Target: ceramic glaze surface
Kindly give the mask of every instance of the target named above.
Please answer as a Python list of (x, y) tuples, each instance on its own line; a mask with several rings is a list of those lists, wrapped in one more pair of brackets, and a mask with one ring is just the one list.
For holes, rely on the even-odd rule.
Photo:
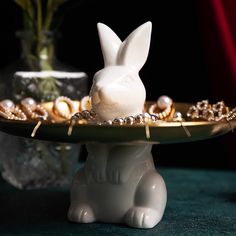
[[(143, 228), (152, 228), (160, 221), (163, 215), (166, 204), (167, 197), (165, 184), (161, 176), (156, 172), (151, 153), (152, 145), (148, 143), (144, 144), (140, 144), (94, 143), (87, 144), (88, 156), (85, 166), (78, 172), (73, 181), (71, 192), (71, 203), (68, 214), (69, 220), (81, 223), (88, 223), (97, 221), (101, 222), (118, 223), (124, 223), (132, 227)], [(147, 22), (136, 29), (122, 42), (118, 37), (110, 28), (103, 24), (98, 23), (98, 29), (105, 67), (95, 74), (90, 94), (92, 101), (92, 107), (97, 114), (100, 121), (109, 120), (119, 117), (123, 117), (142, 113), (146, 94), (145, 89), (138, 73), (146, 61), (149, 49), (151, 33), (151, 22)]]
[(90, 93), (93, 108), (101, 121), (107, 120), (111, 120), (118, 117), (122, 117), (142, 113), (142, 111), (146, 97), (146, 93), (145, 88), (138, 74), (139, 71), (146, 61), (148, 54), (150, 44), (151, 32), (151, 22), (147, 22), (136, 29), (122, 42), (114, 32), (110, 28), (103, 24), (99, 23), (98, 26), (98, 31), (103, 55), (105, 67), (94, 75), (93, 84)]
[(82, 223), (88, 223), (97, 221), (115, 223), (125, 223), (130, 226), (140, 228), (153, 228), (162, 218), (166, 203), (166, 189), (165, 184), (162, 178), (156, 171), (152, 159), (151, 150), (152, 146), (148, 144), (127, 145), (109, 144), (98, 144), (93, 144), (87, 145), (88, 153), (87, 161), (83, 169), (78, 172), (74, 179), (71, 191), (71, 205), (68, 214), (69, 220)]

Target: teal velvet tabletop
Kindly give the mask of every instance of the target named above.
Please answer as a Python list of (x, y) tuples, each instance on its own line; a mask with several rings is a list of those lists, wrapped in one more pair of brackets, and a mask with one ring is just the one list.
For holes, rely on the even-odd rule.
[(18, 190), (8, 184), (2, 179), (0, 179), (0, 235), (41, 235), (53, 236), (94, 235), (143, 235), (160, 235), (162, 236), (169, 235), (236, 235), (236, 171), (195, 169), (165, 168), (160, 168), (159, 170), (166, 182), (168, 193), (168, 200), (166, 209), (163, 219), (157, 226), (152, 229), (140, 229), (130, 228), (124, 225), (96, 223), (90, 224), (80, 224), (72, 223), (67, 220), (67, 212), (69, 205), (69, 189), (55, 188), (36, 190)]

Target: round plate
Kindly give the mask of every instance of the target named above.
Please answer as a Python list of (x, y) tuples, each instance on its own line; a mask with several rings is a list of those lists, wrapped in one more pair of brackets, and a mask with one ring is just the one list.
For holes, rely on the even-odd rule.
[[(70, 124), (66, 123), (41, 124), (35, 135), (34, 139), (47, 140), (52, 141), (74, 143), (83, 142), (81, 143), (92, 142), (135, 142), (146, 142), (162, 144), (173, 143), (188, 142), (206, 139), (225, 134), (230, 131), (236, 126), (236, 121), (226, 122), (227, 121), (218, 122), (196, 121), (197, 122), (187, 121), (183, 122), (163, 122), (157, 125), (152, 125), (148, 127), (144, 125), (121, 125), (117, 126), (113, 125), (83, 124), (74, 125), (72, 134), (69, 137), (67, 133)], [(35, 122), (25, 121), (17, 121), (0, 118), (0, 130), (9, 134), (29, 138), (31, 138), (31, 134), (36, 124)], [(185, 115), (188, 109), (191, 104), (185, 103), (175, 103), (175, 109)]]

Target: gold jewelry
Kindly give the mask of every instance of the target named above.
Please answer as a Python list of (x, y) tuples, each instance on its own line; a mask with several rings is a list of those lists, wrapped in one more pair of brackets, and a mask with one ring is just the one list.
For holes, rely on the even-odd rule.
[(2, 116), (4, 118), (12, 120), (27, 120), (27, 118), (24, 112), (18, 107), (13, 103), (13, 101), (7, 99), (0, 102), (0, 116)]
[(212, 105), (210, 104), (209, 104), (208, 100), (203, 100), (194, 105), (190, 106), (187, 112), (187, 117), (189, 117), (192, 119), (200, 119), (210, 121), (220, 121), (227, 117), (227, 116), (229, 112), (229, 107), (225, 106), (224, 102), (223, 101), (217, 102), (218, 103)]
[(180, 122), (181, 126), (184, 130), (187, 136), (190, 137), (191, 137), (191, 134), (187, 127), (182, 124), (184, 123), (182, 123), (184, 120), (181, 113), (179, 112), (175, 112), (173, 117), (173, 121), (178, 122)]
[(95, 120), (96, 114), (93, 110), (83, 110), (83, 111), (75, 113), (72, 117), (71, 115), (70, 122), (67, 134), (68, 134), (69, 137), (72, 134), (73, 128), (77, 121), (78, 122), (80, 123), (78, 124), (86, 124), (88, 121)]
[(80, 104), (80, 111), (87, 110), (91, 110), (92, 109), (91, 100), (90, 96), (85, 96), (81, 99)]
[(48, 116), (48, 113), (45, 108), (38, 104), (36, 102), (33, 98), (29, 97), (22, 100), (21, 103), (22, 108), (28, 117), (32, 120), (38, 120), (38, 121), (31, 134), (31, 137), (33, 137), (35, 136), (38, 129), (42, 123), (43, 120), (47, 120)]
[(162, 120), (166, 119), (171, 113), (173, 105), (173, 103), (172, 99), (167, 96), (160, 96), (155, 104), (153, 104), (149, 107), (148, 112), (150, 114), (151, 114), (155, 115), (157, 119)]
[(47, 120), (48, 116), (48, 113), (45, 108), (38, 104), (36, 102), (33, 98), (27, 97), (29, 98), (26, 98), (21, 101), (21, 105), (23, 110), (27, 116), (28, 117), (33, 120)]
[(53, 108), (54, 113), (61, 117), (66, 119), (70, 119), (74, 114), (76, 111), (75, 105), (74, 105), (73, 101), (69, 98), (64, 96), (60, 96), (54, 101)]
[(229, 121), (230, 121), (236, 118), (236, 107), (234, 108), (229, 112), (228, 113), (226, 116), (226, 120)]

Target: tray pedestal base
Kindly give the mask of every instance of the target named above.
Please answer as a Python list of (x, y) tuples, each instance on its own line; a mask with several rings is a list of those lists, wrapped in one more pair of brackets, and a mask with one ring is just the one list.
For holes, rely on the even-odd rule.
[(71, 190), (71, 204), (68, 213), (69, 220), (80, 223), (91, 223), (96, 221), (100, 222), (115, 223), (124, 223), (132, 227), (141, 228), (153, 228), (161, 219), (165, 209), (167, 196), (165, 184), (163, 179), (156, 171), (151, 152), (152, 144), (134, 144), (92, 143), (87, 145), (88, 156), (84, 167), (80, 169), (74, 178)]

